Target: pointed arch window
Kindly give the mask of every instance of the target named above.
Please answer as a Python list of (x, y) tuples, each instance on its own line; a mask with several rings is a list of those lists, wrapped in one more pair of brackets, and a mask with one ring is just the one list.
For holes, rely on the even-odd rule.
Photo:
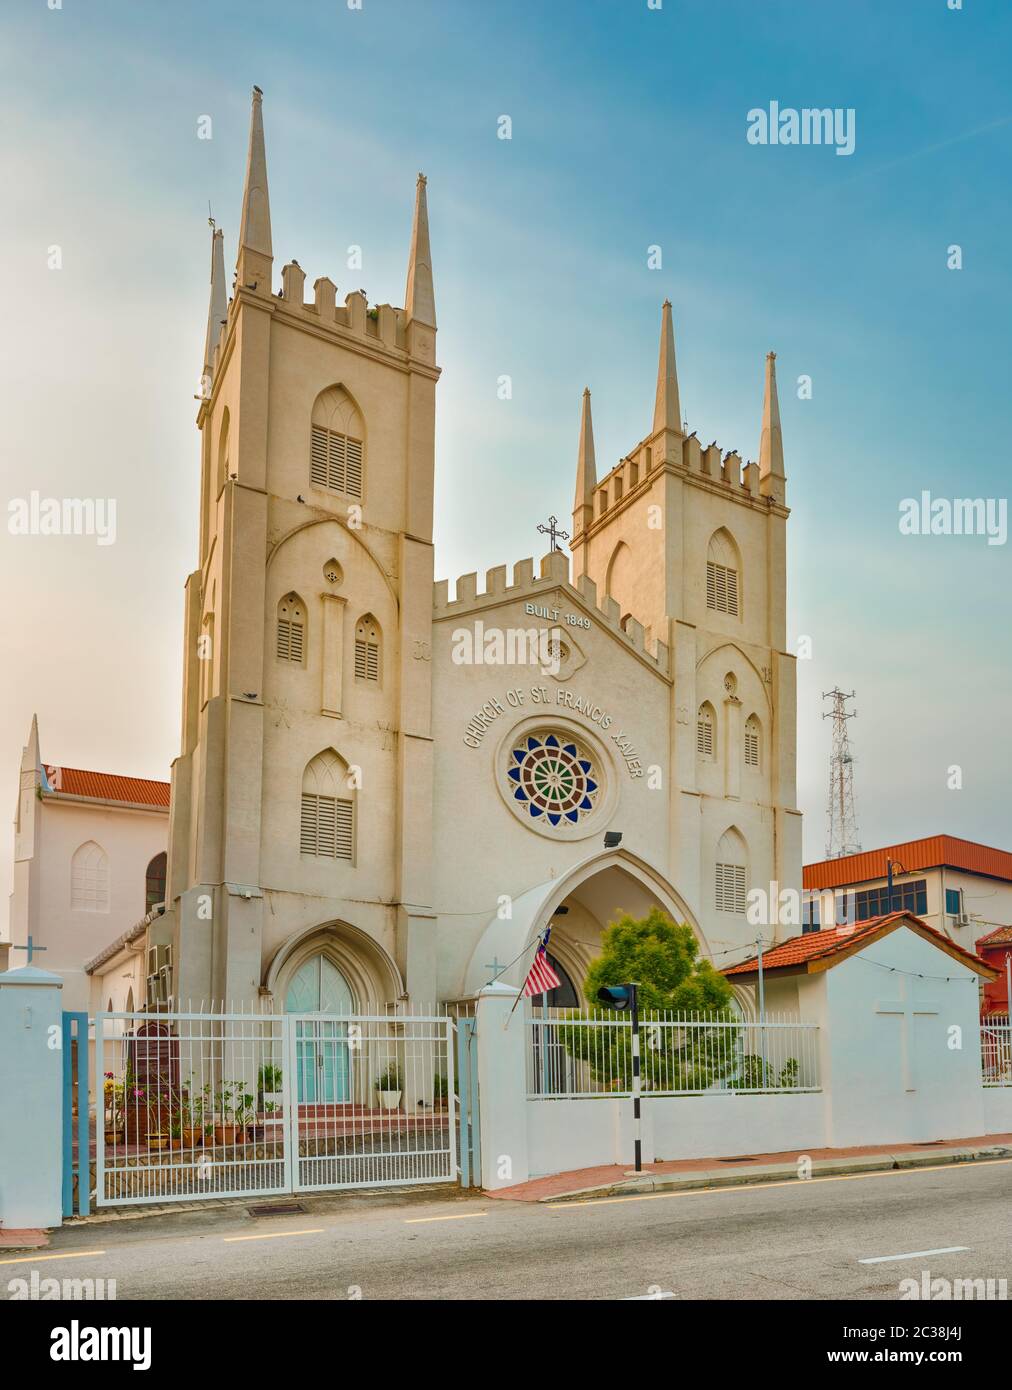
[(697, 755), (707, 761), (714, 761), (716, 757), (716, 724), (714, 708), (708, 702), (704, 702), (699, 708), (697, 715)]
[(311, 462), (310, 471), (312, 484), (361, 500), (363, 496), (364, 470), (364, 426), (361, 415), (349, 394), (341, 386), (334, 386), (321, 393), (314, 405), (311, 424)]
[(761, 725), (756, 715), (752, 714), (746, 722), (744, 733), (745, 766), (758, 769), (761, 765)]
[(109, 912), (109, 869), (108, 856), (102, 847), (93, 840), (89, 840), (80, 846), (73, 855), (71, 866), (71, 905), (73, 910), (79, 911), (105, 913)]
[(219, 434), (217, 462), (217, 492), (220, 493), (228, 478), (229, 470), (229, 430), (230, 418), (227, 406), (223, 413), (222, 422)]
[(150, 912), (157, 904), (165, 902), (167, 857), (167, 853), (163, 851), (149, 862), (146, 872), (145, 889), (145, 912)]
[(300, 830), (300, 851), (303, 855), (353, 862), (355, 831), (354, 800), (349, 783), (349, 767), (333, 749), (327, 749), (312, 759), (305, 769), (302, 788)]
[(300, 597), (293, 592), (283, 597), (278, 604), (276, 638), (276, 657), (280, 661), (301, 665), (305, 664), (305, 648), (306, 606)]
[(747, 905), (747, 854), (744, 842), (737, 830), (729, 829), (721, 838), (717, 845), (715, 868), (715, 907), (717, 911), (743, 915)]
[(722, 529), (714, 534), (709, 545), (706, 568), (706, 603), (708, 610), (740, 618), (740, 564), (737, 549), (728, 532)]
[(355, 656), (354, 665), (356, 681), (368, 684), (380, 684), (382, 635), (378, 622), (371, 614), (366, 614), (357, 623), (355, 631)]

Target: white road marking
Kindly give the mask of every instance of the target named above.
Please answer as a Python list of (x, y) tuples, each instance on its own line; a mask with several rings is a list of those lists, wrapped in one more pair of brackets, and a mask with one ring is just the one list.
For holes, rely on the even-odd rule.
[(662, 1292), (640, 1295), (628, 1296), (624, 1296), (621, 1301), (657, 1301), (661, 1300), (674, 1299), (675, 1295), (670, 1291), (660, 1291)]
[(426, 1218), (417, 1218), (405, 1219), (404, 1224), (424, 1224), (429, 1223), (455, 1220), (470, 1219), (487, 1216), (487, 1211), (483, 1211), (476, 1213), (468, 1213)]
[(917, 1258), (925, 1256), (966, 1251), (971, 1247), (942, 1247), (933, 1249), (861, 1259), (857, 1262), (864, 1264), (875, 1264), (894, 1261), (899, 1261)]
[(310, 1229), (291, 1231), (283, 1231), (226, 1237), (222, 1238), (224, 1243), (299, 1236), (318, 1233), (322, 1233), (324, 1228), (310, 1228)]

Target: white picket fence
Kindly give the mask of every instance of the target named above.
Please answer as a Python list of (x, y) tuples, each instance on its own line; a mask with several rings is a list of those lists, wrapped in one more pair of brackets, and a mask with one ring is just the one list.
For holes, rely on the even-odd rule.
[[(684, 1096), (718, 1092), (730, 1094), (751, 1093), (811, 1092), (819, 1090), (819, 1027), (782, 1014), (767, 1014), (761, 1022), (666, 1012), (645, 1014), (640, 1019), (641, 1072), (643, 1091), (656, 1096)], [(527, 1015), (527, 1093), (529, 1099), (567, 1099), (630, 1095), (632, 1086), (631, 1022), (628, 1016), (593, 1010), (537, 1009)]]

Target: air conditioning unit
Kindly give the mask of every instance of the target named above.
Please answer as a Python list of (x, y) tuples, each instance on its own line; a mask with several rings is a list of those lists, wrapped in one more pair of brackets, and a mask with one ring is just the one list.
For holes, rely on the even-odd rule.
[(171, 957), (172, 949), (170, 944), (149, 946), (148, 951), (148, 977), (156, 976), (165, 966), (171, 968)]
[(955, 919), (958, 926), (966, 926), (970, 924), (971, 919), (969, 914), (964, 910), (960, 910)]

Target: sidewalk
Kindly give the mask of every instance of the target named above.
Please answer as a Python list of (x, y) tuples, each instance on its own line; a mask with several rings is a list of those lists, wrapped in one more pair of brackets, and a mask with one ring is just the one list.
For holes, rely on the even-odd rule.
[(659, 1191), (673, 1191), (799, 1179), (798, 1159), (810, 1158), (812, 1177), (1012, 1158), (1012, 1133), (943, 1141), (837, 1149), (818, 1149), (721, 1157), (698, 1158), (652, 1163), (639, 1175), (630, 1176), (628, 1167), (619, 1164), (582, 1169), (536, 1178), (525, 1183), (486, 1193), (489, 1198), (533, 1202), (543, 1202)]

